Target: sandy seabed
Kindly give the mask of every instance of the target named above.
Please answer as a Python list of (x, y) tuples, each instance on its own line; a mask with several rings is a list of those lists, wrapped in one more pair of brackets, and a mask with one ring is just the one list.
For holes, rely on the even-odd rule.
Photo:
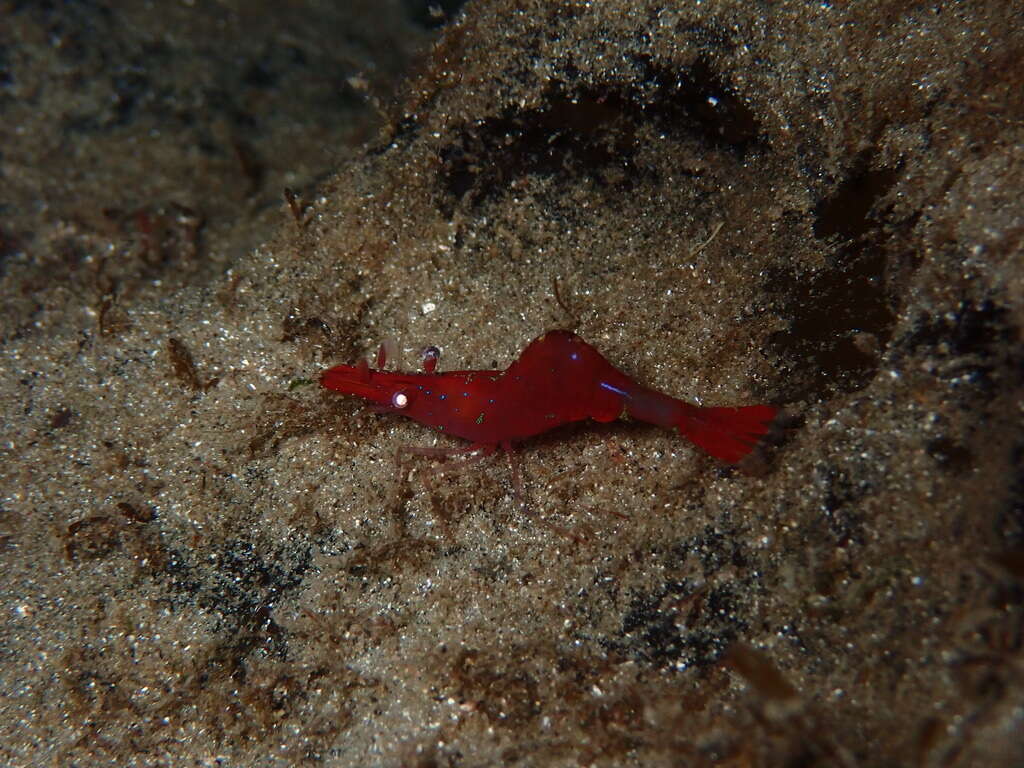
[[(365, 1), (352, 3), (99, 4), (0, 2), (0, 270), (3, 432), (0, 436), (0, 760), (4, 765), (433, 766), (1004, 766), (1024, 764), (1024, 613), (1024, 249), (1024, 24), (1013, 3), (830, 3), (470, 2), (459, 12)], [(505, 368), (532, 337), (556, 327), (575, 329), (629, 375), (673, 395), (712, 406), (777, 402), (794, 418), (785, 440), (758, 473), (723, 466), (671, 433), (638, 424), (576, 425), (525, 443), (519, 452), (532, 515), (525, 514), (500, 457), (447, 474), (432, 460), (394, 461), (397, 448), (457, 442), (315, 386), (322, 368), (372, 355), (382, 339), (396, 340), (399, 366), (415, 369), (427, 343), (442, 348), (442, 369)]]

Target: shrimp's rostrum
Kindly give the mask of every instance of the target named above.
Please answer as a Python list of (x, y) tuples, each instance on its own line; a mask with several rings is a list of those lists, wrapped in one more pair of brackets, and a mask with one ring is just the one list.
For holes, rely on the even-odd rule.
[(750, 453), (768, 432), (779, 410), (770, 405), (735, 407), (698, 407), (641, 385), (611, 365), (596, 349), (569, 331), (550, 331), (533, 341), (505, 371), (480, 370), (433, 372), (433, 359), (425, 373), (401, 373), (370, 369), (365, 362), (355, 366), (341, 365), (326, 370), (321, 377), (321, 386), (370, 401), (382, 410), (395, 412), (485, 448), (506, 447), (568, 423), (590, 419), (604, 423), (624, 416), (676, 430), (716, 458), (734, 464)]

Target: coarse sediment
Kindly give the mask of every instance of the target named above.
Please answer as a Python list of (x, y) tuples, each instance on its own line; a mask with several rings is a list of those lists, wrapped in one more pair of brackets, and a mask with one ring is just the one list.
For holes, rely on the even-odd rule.
[[(310, 153), (295, 209), (229, 205), (220, 198), (198, 213), (193, 199), (126, 215), (105, 231), (86, 215), (31, 210), (29, 182), (11, 187), (17, 216), (0, 226), (4, 259), (1, 583), (0, 754), (12, 766), (47, 760), (82, 764), (381, 765), (1008, 765), (1021, 762), (1022, 418), (1024, 110), (1021, 27), (1010, 4), (668, 4), (608, 2), (473, 2), (449, 23), (386, 108), (382, 130), (327, 178)], [(415, 367), (422, 346), (439, 345), (442, 369), (503, 368), (542, 330), (570, 326), (624, 371), (656, 389), (707, 405), (779, 402), (799, 421), (757, 477), (719, 465), (668, 432), (629, 423), (568, 429), (525, 444), (520, 452), (533, 516), (522, 514), (503, 460), (445, 474), (429, 460), (394, 464), (401, 445), (450, 444), (414, 423), (380, 416), (311, 384), (324, 367), (371, 354), (382, 339), (397, 339), (402, 367)], [(262, 148), (280, 181), (288, 146)], [(262, 222), (260, 245), (247, 249), (244, 221)], [(200, 213), (218, 246), (189, 234)], [(33, 163), (13, 145), (4, 173)], [(79, 141), (105, 141), (119, 127), (105, 123)], [(100, 177), (117, 179), (120, 157), (111, 152)], [(109, 189), (76, 167), (70, 183)]]

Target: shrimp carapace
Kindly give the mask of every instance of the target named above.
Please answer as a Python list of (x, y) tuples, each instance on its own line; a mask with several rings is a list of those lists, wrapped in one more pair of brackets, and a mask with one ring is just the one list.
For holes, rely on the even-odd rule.
[(370, 369), (364, 361), (355, 366), (342, 365), (326, 370), (321, 377), (321, 386), (370, 401), (382, 410), (397, 413), (484, 447), (508, 446), (567, 423), (589, 419), (604, 423), (625, 416), (675, 430), (721, 461), (735, 463), (746, 457), (768, 432), (779, 411), (769, 404), (734, 408), (695, 406), (639, 384), (610, 364), (596, 349), (569, 331), (551, 331), (532, 341), (505, 371), (488, 370), (433, 372), (437, 356), (432, 351), (424, 373), (399, 373)]

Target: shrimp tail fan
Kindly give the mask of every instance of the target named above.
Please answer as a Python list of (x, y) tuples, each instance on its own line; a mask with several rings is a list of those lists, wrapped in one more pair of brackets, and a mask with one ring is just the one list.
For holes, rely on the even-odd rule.
[(780, 410), (767, 404), (743, 407), (700, 407), (690, 405), (684, 409), (678, 427), (680, 433), (712, 456), (729, 463), (736, 463), (747, 457), (770, 432)]

